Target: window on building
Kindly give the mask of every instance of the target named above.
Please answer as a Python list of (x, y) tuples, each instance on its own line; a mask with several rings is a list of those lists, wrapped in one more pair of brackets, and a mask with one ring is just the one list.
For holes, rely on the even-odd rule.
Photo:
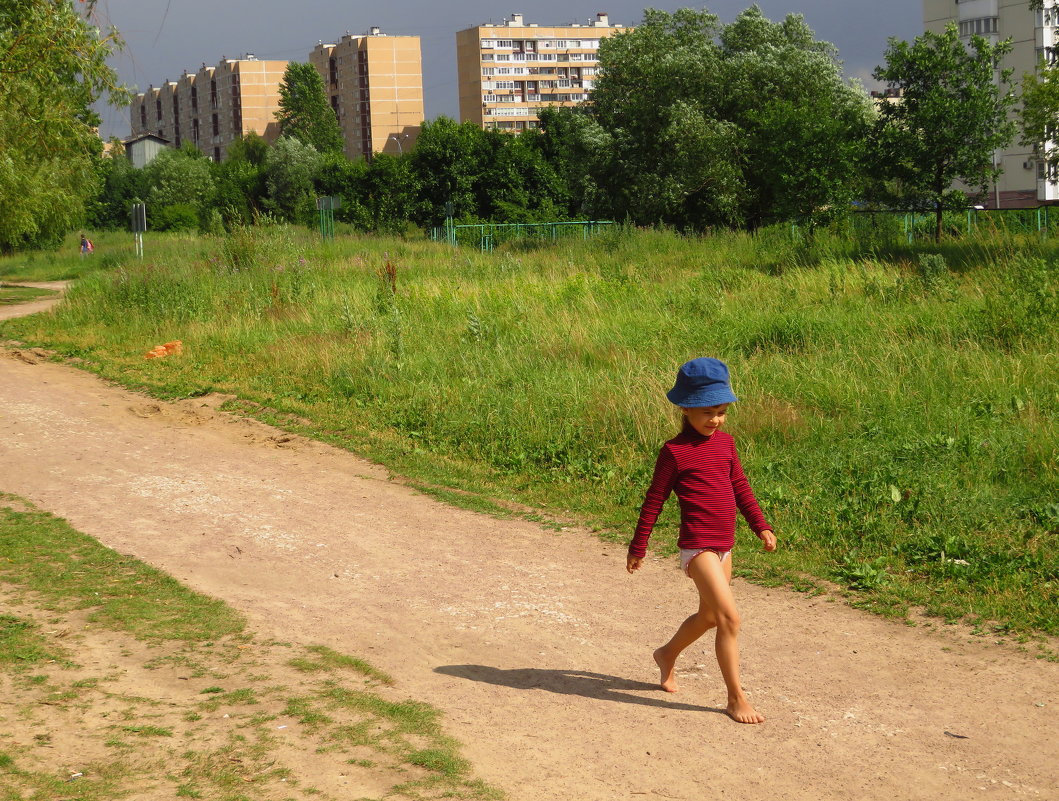
[(192, 85), (190, 94), (191, 100), (191, 106), (193, 113), (197, 113), (198, 108), (197, 87), (193, 86)]
[(505, 49), (510, 49), (514, 46), (512, 40), (500, 39), (501, 40), (496, 40), (495, 47)]
[(174, 119), (177, 119), (179, 116), (179, 100), (178, 96), (174, 95), (172, 102), (172, 106)]
[(192, 120), (192, 138), (193, 142), (197, 145), (199, 141), (199, 121), (197, 118)]
[(557, 39), (554, 43), (554, 47), (557, 49), (565, 49), (569, 46), (567, 40)]
[(329, 77), (330, 85), (334, 87), (338, 85), (338, 71), (336, 58), (332, 56), (329, 59)]
[(959, 35), (962, 37), (969, 37), (973, 35), (989, 35), (998, 33), (998, 17), (983, 17), (959, 22)]
[(213, 160), (218, 163), (221, 161), (221, 151), (220, 147), (214, 147)]
[(140, 114), (141, 128), (146, 129), (147, 123), (147, 118), (146, 105), (141, 102), (140, 109)]
[(212, 136), (219, 136), (219, 119), (218, 114), (214, 113), (212, 116)]
[(339, 97), (336, 95), (332, 95), (330, 99), (331, 106), (334, 113), (335, 113), (336, 117), (340, 116), (339, 111)]
[(508, 62), (512, 61), (512, 55), (508, 53), (509, 54), (496, 54), (493, 59), (498, 62)]
[(481, 72), (482, 72), (483, 77), (488, 77), (494, 75), (497, 69), (490, 67), (486, 68), (482, 68)]
[(215, 79), (211, 79), (210, 84), (210, 100), (211, 108), (216, 108), (218, 104), (217, 89), (217, 84)]
[(161, 122), (162, 119), (162, 104), (160, 99), (156, 99), (155, 103), (156, 107), (156, 119)]

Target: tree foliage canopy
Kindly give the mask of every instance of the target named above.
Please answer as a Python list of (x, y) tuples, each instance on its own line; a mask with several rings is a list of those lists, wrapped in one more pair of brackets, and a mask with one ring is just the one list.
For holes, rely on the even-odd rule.
[[(0, 0), (0, 227), (0, 250), (55, 241), (84, 218), (86, 203), (97, 195), (99, 177), (94, 165), (103, 147), (94, 128), (99, 122), (89, 106), (104, 94), (116, 105), (128, 104), (129, 95), (105, 60), (121, 43), (115, 31), (102, 32), (76, 11), (71, 0)], [(84, 13), (91, 15), (94, 3), (86, 3)]]
[(1021, 143), (1039, 148), (1039, 156), (1045, 160), (1050, 173), (1054, 176), (1059, 172), (1059, 150), (1056, 146), (1055, 140), (1059, 133), (1059, 66), (1050, 66), (1042, 64), (1036, 73), (1027, 73), (1023, 78), (1022, 84), (1020, 118)]
[(936, 213), (936, 237), (940, 237), (942, 209), (966, 204), (965, 193), (951, 186), (958, 180), (982, 193), (999, 172), (994, 164), (994, 150), (1005, 147), (1014, 136), (1015, 126), (1008, 113), (1016, 99), (1009, 85), (1010, 70), (998, 72), (999, 60), (1012, 48), (1009, 40), (992, 44), (982, 36), (972, 36), (967, 44), (961, 39), (955, 24), (950, 24), (942, 34), (926, 32), (911, 43), (890, 39), (885, 65), (875, 70), (874, 77), (901, 91), (901, 101), (883, 104), (871, 143), (879, 175), (890, 179), (899, 199), (913, 207), (933, 209)]
[(342, 134), (334, 111), (329, 104), (322, 79), (315, 67), (307, 63), (290, 62), (287, 67), (279, 87), (280, 101), (276, 117), (279, 123), (281, 136), (293, 138), (312, 147), (319, 153), (341, 153), (344, 146)]
[(649, 9), (636, 29), (607, 38), (600, 43), (600, 75), (592, 97), (601, 135), (600, 146), (610, 154), (596, 164), (595, 177), (614, 203), (614, 214), (641, 223), (669, 223), (686, 229), (715, 225), (756, 226), (781, 215), (815, 215), (847, 202), (854, 195), (860, 145), (870, 112), (864, 91), (845, 83), (832, 45), (817, 40), (800, 15), (790, 15), (781, 22), (771, 22), (754, 5), (725, 26), (710, 12), (684, 9), (671, 13)]

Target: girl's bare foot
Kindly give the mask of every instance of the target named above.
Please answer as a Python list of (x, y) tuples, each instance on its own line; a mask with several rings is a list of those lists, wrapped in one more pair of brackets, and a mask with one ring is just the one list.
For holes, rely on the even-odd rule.
[(670, 660), (665, 657), (662, 648), (654, 650), (653, 657), (660, 670), (661, 675), (660, 680), (660, 684), (663, 690), (667, 692), (677, 692), (677, 687), (674, 674), (675, 664), (675, 660)]
[(765, 717), (756, 711), (745, 697), (735, 699), (729, 700), (726, 711), (729, 716), (737, 722), (751, 724), (764, 723)]

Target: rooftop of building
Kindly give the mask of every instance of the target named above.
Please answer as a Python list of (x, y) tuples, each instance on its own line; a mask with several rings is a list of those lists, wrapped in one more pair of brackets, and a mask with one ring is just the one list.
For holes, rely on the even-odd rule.
[[(611, 24), (607, 13), (599, 12), (595, 19), (584, 22), (574, 22), (563, 24), (542, 26), (548, 28), (622, 28), (622, 24)], [(543, 27), (538, 23), (526, 23), (522, 13), (513, 13), (501, 23), (486, 23), (472, 28), (534, 28)]]

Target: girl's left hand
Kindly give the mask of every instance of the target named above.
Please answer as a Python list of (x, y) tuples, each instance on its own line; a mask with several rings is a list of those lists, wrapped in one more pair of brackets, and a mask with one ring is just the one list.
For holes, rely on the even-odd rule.
[(763, 547), (765, 551), (770, 552), (774, 551), (777, 546), (777, 539), (773, 531), (769, 530), (763, 530), (758, 536), (763, 542)]

